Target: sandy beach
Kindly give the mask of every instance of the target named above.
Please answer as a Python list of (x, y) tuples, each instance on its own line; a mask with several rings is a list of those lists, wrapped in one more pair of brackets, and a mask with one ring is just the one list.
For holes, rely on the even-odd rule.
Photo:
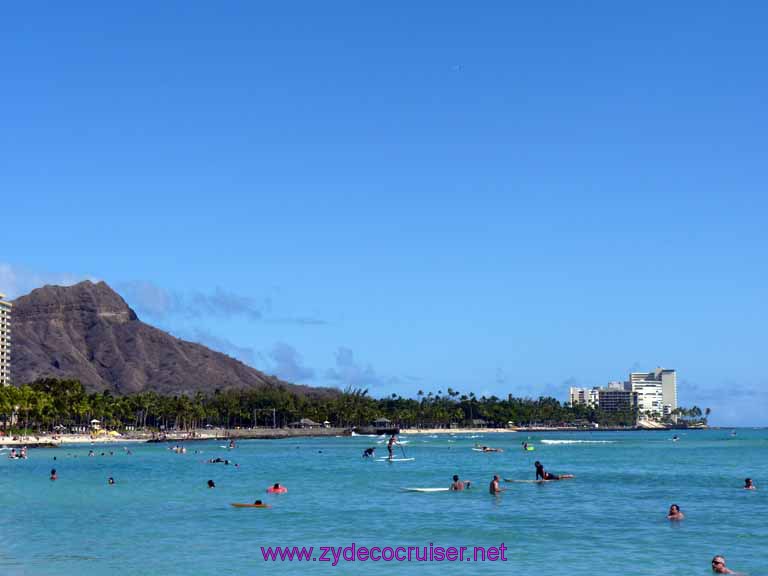
[(468, 434), (499, 433), (514, 433), (519, 431), (517, 429), (509, 428), (467, 428), (457, 429), (435, 428), (409, 429), (400, 429), (400, 434), (405, 435), (428, 435), (447, 434), (452, 435), (459, 434), (463, 435)]

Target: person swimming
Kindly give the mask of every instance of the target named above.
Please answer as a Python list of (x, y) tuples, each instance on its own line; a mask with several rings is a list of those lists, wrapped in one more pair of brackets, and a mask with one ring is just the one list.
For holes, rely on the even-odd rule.
[(280, 494), (287, 493), (288, 491), (287, 487), (282, 486), (278, 483), (275, 483), (275, 484), (267, 489), (267, 493)]
[(726, 567), (726, 562), (724, 556), (720, 555), (713, 556), (711, 563), (712, 567), (712, 572), (722, 574), (737, 574), (733, 571)]
[(56, 469), (51, 469), (50, 476), (50, 480), (54, 481), (58, 478)]
[(750, 478), (746, 478), (745, 480), (745, 484), (743, 488), (749, 490), (756, 490), (756, 487), (753, 483), (752, 479)]
[(207, 486), (210, 490), (210, 488), (215, 488), (215, 484), (214, 481), (209, 479), (207, 482)]
[(669, 520), (678, 521), (684, 519), (684, 515), (677, 504), (672, 504), (669, 509), (667, 517)]
[(570, 474), (556, 475), (545, 471), (543, 465), (538, 461), (534, 463), (536, 471), (536, 480), (540, 480), (539, 479), (548, 481), (566, 479), (575, 477)]
[(113, 477), (109, 477), (108, 480), (108, 484), (111, 485), (115, 485), (115, 481)]
[(370, 447), (366, 449), (365, 449), (362, 455), (363, 458), (368, 458), (373, 457), (375, 452), (375, 448), (374, 447)]
[(459, 476), (457, 475), (453, 475), (453, 481), (449, 488), (450, 488), (451, 491), (461, 491), (465, 489), (465, 485), (464, 482), (460, 481)]

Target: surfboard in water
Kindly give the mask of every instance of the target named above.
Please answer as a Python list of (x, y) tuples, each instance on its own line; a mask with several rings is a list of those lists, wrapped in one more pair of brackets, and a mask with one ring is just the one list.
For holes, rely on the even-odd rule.
[(435, 487), (433, 488), (403, 488), (402, 490), (407, 492), (430, 493), (443, 492), (447, 492), (451, 490), (449, 488)]
[(535, 483), (554, 482), (573, 479), (573, 477), (565, 477), (558, 480), (553, 479), (549, 480), (545, 480), (539, 479), (540, 480), (517, 479), (504, 479), (504, 482), (509, 483)]
[(400, 462), (413, 461), (416, 459), (414, 458), (391, 458), (393, 459), (385, 458), (377, 458), (377, 461), (384, 462)]
[(231, 503), (232, 508), (233, 507), (240, 508), (271, 508), (271, 506), (267, 504), (261, 504), (239, 503)]

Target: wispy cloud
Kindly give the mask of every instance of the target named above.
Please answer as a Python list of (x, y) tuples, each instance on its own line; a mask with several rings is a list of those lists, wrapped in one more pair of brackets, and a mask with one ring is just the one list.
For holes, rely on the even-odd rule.
[(161, 320), (174, 317), (187, 318), (215, 317), (222, 318), (244, 318), (248, 320), (275, 324), (322, 325), (328, 323), (323, 320), (306, 316), (294, 316), (276, 313), (271, 299), (259, 300), (218, 287), (211, 292), (183, 292), (166, 289), (146, 281), (123, 282), (116, 286), (131, 306), (135, 308), (139, 315)]
[(356, 388), (371, 388), (380, 393), (401, 382), (397, 377), (386, 377), (379, 375), (370, 363), (364, 364), (357, 361), (352, 350), (345, 347), (339, 347), (336, 352), (335, 367), (327, 370), (325, 375), (328, 380), (343, 388), (349, 387)]
[(301, 356), (293, 346), (282, 342), (277, 342), (269, 353), (269, 358), (271, 361), (271, 372), (279, 377), (291, 382), (303, 382), (313, 379), (315, 375), (315, 371), (303, 364)]
[(266, 373), (273, 374), (289, 382), (302, 383), (315, 378), (315, 370), (305, 365), (300, 353), (291, 345), (283, 342), (276, 342), (269, 352), (265, 353), (258, 351), (251, 347), (239, 345), (226, 338), (218, 336), (206, 329), (200, 328), (195, 328), (191, 330), (183, 330), (176, 333), (179, 337), (198, 343), (217, 351), (224, 353)]
[(4, 293), (9, 299), (14, 299), (44, 285), (58, 285), (65, 286), (72, 285), (85, 280), (98, 281), (98, 278), (88, 275), (65, 272), (43, 272), (35, 271), (0, 261), (0, 293)]
[(241, 346), (225, 338), (216, 335), (206, 329), (200, 328), (195, 328), (189, 331), (183, 330), (177, 333), (178, 336), (184, 339), (201, 344), (214, 350), (226, 354), (243, 362), (255, 368), (263, 367), (265, 363), (263, 355), (252, 348), (245, 346)]

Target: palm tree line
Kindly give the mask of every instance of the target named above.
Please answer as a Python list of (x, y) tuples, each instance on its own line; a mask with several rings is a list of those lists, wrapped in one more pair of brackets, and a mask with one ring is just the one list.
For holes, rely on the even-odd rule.
[[(332, 427), (345, 428), (368, 425), (374, 420), (383, 416), (399, 427), (425, 427), (478, 426), (496, 427), (541, 425), (546, 426), (579, 425), (634, 426), (638, 415), (634, 411), (605, 412), (596, 407), (564, 404), (551, 397), (528, 398), (485, 396), (478, 398), (473, 392), (463, 393), (451, 388), (430, 392), (418, 391), (417, 398), (405, 398), (397, 394), (375, 399), (364, 389), (351, 387), (339, 392), (299, 393), (277, 384), (249, 390), (217, 390), (209, 396), (197, 391), (191, 394), (163, 395), (153, 392), (116, 396), (107, 391), (88, 393), (79, 381), (44, 378), (21, 387), (0, 387), (0, 427), (42, 431), (87, 429), (94, 418), (104, 427), (121, 430), (192, 430), (208, 426), (228, 428), (283, 427), (304, 417), (319, 422), (328, 421)], [(691, 410), (680, 408), (673, 414), (688, 423), (707, 422), (700, 409), (694, 406)]]

